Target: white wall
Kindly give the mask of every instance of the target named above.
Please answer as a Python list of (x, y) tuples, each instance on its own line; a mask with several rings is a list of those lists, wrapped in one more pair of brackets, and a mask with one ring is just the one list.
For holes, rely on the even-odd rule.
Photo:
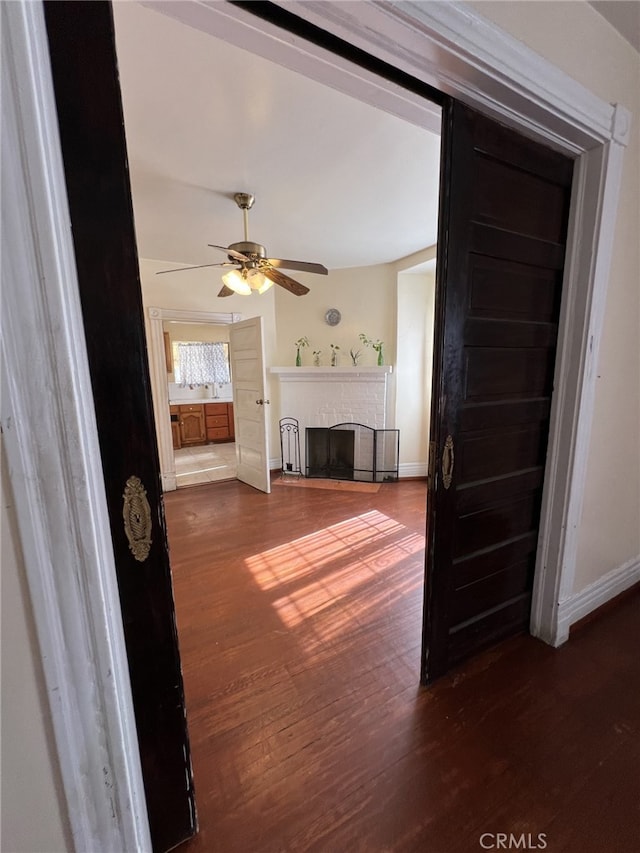
[[(330, 364), (330, 343), (340, 345), (340, 366), (351, 365), (349, 350), (353, 348), (362, 350), (361, 366), (374, 366), (377, 362), (377, 354), (373, 349), (363, 347), (358, 337), (361, 332), (373, 339), (384, 341), (385, 364), (395, 364), (396, 292), (396, 277), (393, 264), (376, 266), (331, 270), (328, 276), (295, 274), (297, 278), (311, 289), (303, 298), (293, 296), (281, 288), (276, 288), (276, 323), (277, 327), (276, 366), (286, 366), (295, 364), (295, 341), (302, 336), (308, 337), (311, 346), (302, 352), (303, 365), (311, 366), (313, 362), (312, 351), (322, 350), (322, 364)], [(343, 316), (339, 325), (331, 327), (324, 320), (328, 308), (337, 308)]]
[[(156, 275), (157, 271), (166, 269), (166, 262), (140, 259), (140, 272), (145, 324), (149, 322), (148, 307), (194, 311), (232, 313), (241, 314), (243, 319), (258, 316), (263, 316), (265, 358), (267, 366), (274, 363), (276, 342), (275, 306), (274, 288), (263, 295), (216, 297), (222, 285), (219, 271), (207, 269), (167, 275)], [(270, 458), (279, 455), (279, 433), (277, 427), (277, 418), (273, 414), (270, 438)], [(267, 397), (277, 404), (272, 410), (277, 412), (278, 386), (267, 374)], [(147, 341), (151, 337), (147, 329)]]
[(59, 773), (53, 750), (52, 734), (43, 678), (16, 524), (11, 488), (7, 475), (6, 460), (2, 451), (2, 480), (1, 561), (2, 565), (1, 608), (2, 683), (1, 706), (1, 796), (2, 810), (0, 848), (7, 853), (55, 853), (72, 849), (63, 806)]
[(406, 476), (425, 476), (427, 468), (432, 378), (433, 334), (435, 288), (435, 269), (424, 273), (399, 273), (397, 277), (397, 337), (396, 380), (396, 426), (400, 431), (400, 474)]
[(576, 593), (613, 570), (640, 559), (640, 206), (638, 190), (640, 186), (640, 55), (586, 2), (479, 2), (473, 4), (478, 11), (562, 69), (606, 101), (625, 105), (633, 113), (631, 138), (625, 157), (613, 257), (597, 376), (596, 399), (574, 587)]
[(227, 325), (220, 325), (212, 323), (182, 323), (170, 321), (163, 321), (163, 330), (169, 334), (171, 342), (178, 341), (185, 342), (189, 341), (204, 342), (229, 342), (229, 329)]
[[(152, 306), (161, 308), (242, 314), (243, 318), (262, 315), (265, 329), (265, 357), (267, 367), (293, 365), (295, 361), (294, 341), (303, 335), (309, 337), (310, 347), (303, 351), (303, 364), (312, 365), (312, 350), (323, 349), (323, 364), (329, 364), (330, 342), (340, 345), (341, 366), (350, 364), (349, 348), (362, 349), (361, 365), (376, 365), (377, 355), (373, 349), (363, 347), (358, 338), (360, 331), (371, 338), (384, 340), (385, 363), (393, 364), (395, 359), (396, 315), (396, 273), (393, 265), (387, 265), (331, 271), (328, 276), (294, 274), (298, 280), (310, 287), (310, 293), (299, 298), (276, 286), (263, 295), (216, 297), (220, 286), (218, 270), (197, 270), (169, 275), (156, 275), (156, 271), (167, 268), (165, 263), (141, 258), (140, 268), (145, 321), (148, 322), (148, 308)], [(267, 374), (267, 398), (271, 400), (270, 458), (275, 462), (279, 454), (278, 412), (279, 408), (279, 383)], [(342, 322), (336, 327), (327, 326), (324, 317), (329, 307), (337, 307), (342, 312)]]

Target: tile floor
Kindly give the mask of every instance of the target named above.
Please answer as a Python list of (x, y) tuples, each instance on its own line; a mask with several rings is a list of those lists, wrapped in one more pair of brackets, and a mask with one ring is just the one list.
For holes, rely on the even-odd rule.
[(176, 467), (177, 488), (186, 486), (236, 478), (236, 464), (235, 443), (226, 443), (202, 445), (179, 449), (174, 451)]

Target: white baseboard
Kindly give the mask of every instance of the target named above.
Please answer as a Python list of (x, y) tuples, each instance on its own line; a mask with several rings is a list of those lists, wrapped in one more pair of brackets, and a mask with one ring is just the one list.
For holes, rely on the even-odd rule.
[(168, 474), (162, 474), (162, 486), (163, 492), (173, 491), (177, 489), (177, 480), (175, 472)]
[[(427, 477), (427, 463), (399, 463), (399, 478), (420, 477)], [(270, 470), (280, 470), (282, 463), (281, 457), (276, 457), (269, 460), (269, 464)]]
[(414, 462), (412, 463), (399, 463), (399, 478), (420, 477), (427, 477), (427, 463)]
[(640, 580), (640, 555), (613, 570), (564, 601), (559, 602), (558, 609), (558, 618), (559, 636), (567, 638), (571, 626), (636, 583)]

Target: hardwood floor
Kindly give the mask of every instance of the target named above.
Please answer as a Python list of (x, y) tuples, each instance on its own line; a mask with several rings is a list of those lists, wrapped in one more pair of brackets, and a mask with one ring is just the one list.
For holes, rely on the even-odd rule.
[(282, 487), (266, 496), (236, 481), (213, 486), (196, 486), (165, 496), (200, 826), (200, 834), (182, 848), (189, 853), (212, 851), (367, 853), (414, 851), (445, 853), (479, 850), (481, 833), (530, 834), (530, 850), (542, 832), (549, 853), (631, 852), (639, 850), (639, 668), (636, 640), (640, 595), (630, 595), (616, 608), (580, 629), (565, 647), (556, 651), (527, 636), (515, 637), (447, 675), (425, 691), (418, 683), (422, 606), (425, 483), (384, 484), (376, 495)]

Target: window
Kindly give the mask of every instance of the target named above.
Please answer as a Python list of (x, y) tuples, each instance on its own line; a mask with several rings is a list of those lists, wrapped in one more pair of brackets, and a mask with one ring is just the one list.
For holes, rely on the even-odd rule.
[(183, 386), (195, 386), (208, 385), (216, 383), (223, 384), (230, 382), (229, 353), (229, 343), (219, 342), (212, 343), (202, 342), (186, 342), (174, 341), (173, 346), (174, 372), (174, 381)]

